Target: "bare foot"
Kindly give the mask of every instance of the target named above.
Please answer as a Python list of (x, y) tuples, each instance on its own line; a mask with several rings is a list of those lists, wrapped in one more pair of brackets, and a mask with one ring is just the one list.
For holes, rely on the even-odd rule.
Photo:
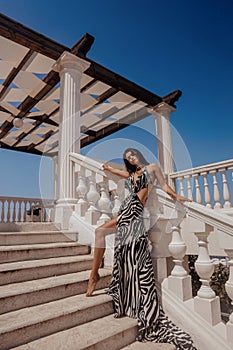
[(92, 296), (93, 293), (95, 289), (97, 283), (100, 279), (100, 277), (98, 273), (97, 275), (93, 276), (91, 275), (89, 279), (87, 289), (86, 296), (88, 297)]

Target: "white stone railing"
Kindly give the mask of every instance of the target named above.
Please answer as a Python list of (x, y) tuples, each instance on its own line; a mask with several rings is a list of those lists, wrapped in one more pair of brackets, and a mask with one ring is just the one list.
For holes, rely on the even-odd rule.
[(54, 200), (45, 199), (37, 198), (11, 197), (5, 196), (0, 196), (0, 223), (19, 223), (29, 221), (36, 221), (45, 222), (50, 221), (49, 211), (54, 205)]
[(181, 171), (170, 174), (169, 178), (173, 180), (176, 189), (181, 195), (185, 195), (194, 200), (200, 204), (206, 205), (208, 207), (219, 208), (223, 208), (227, 209), (232, 207), (233, 203), (233, 186), (232, 182), (233, 166), (233, 159), (194, 168)]
[[(226, 290), (231, 300), (233, 300), (233, 220), (230, 216), (194, 202), (176, 203), (165, 193), (159, 189), (155, 189), (156, 204), (161, 210), (160, 216), (156, 213), (148, 212), (150, 224), (149, 237), (151, 242), (152, 248), (151, 254), (156, 266), (157, 273), (157, 277), (161, 282), (164, 277), (168, 282), (168, 290), (173, 291), (182, 303), (188, 300), (193, 300), (195, 312), (209, 323), (210, 327), (220, 324), (221, 320), (220, 300), (210, 286), (210, 279), (214, 269), (214, 263), (209, 256), (208, 245), (208, 237), (211, 231), (216, 230), (219, 242), (229, 260), (230, 274), (228, 281), (226, 283)], [(122, 199), (125, 195), (124, 188), (124, 180), (119, 181), (120, 178), (104, 172), (100, 162), (78, 154), (71, 154), (70, 159), (75, 170), (77, 199), (76, 212), (84, 220), (91, 225), (99, 225), (111, 217), (116, 215)], [(183, 262), (186, 252), (187, 245), (182, 236), (181, 231), (181, 223), (185, 220), (191, 220), (192, 224), (192, 232), (197, 236), (198, 254), (198, 258), (195, 265), (196, 271), (200, 276), (201, 286), (194, 301), (192, 295), (191, 277), (185, 268)], [(233, 312), (226, 325), (227, 343), (233, 345)], [(172, 256), (174, 265), (170, 275), (166, 279), (166, 273), (164, 273), (167, 256)], [(160, 242), (166, 239), (164, 232), (170, 232), (170, 239), (167, 245), (168, 254), (165, 249), (161, 254), (160, 247)]]
[(105, 173), (102, 169), (101, 163), (79, 154), (71, 153), (70, 155), (70, 159), (73, 164), (76, 192), (77, 196), (76, 213), (86, 220), (85, 221), (92, 225), (98, 225), (103, 223), (111, 217), (117, 214), (121, 201), (124, 195), (123, 183), (118, 176), (111, 175), (109, 172), (107, 177)]
[[(228, 263), (230, 271), (229, 278), (225, 285), (226, 291), (233, 304), (233, 218), (225, 214), (203, 206), (194, 202), (186, 202), (182, 204), (175, 203), (162, 191), (157, 188), (157, 193), (160, 203), (170, 209), (168, 216), (171, 225), (172, 239), (169, 245), (169, 250), (173, 259), (174, 267), (168, 279), (168, 286), (170, 290), (174, 291), (179, 298), (184, 301), (192, 298), (191, 293), (191, 279), (183, 265), (183, 261), (186, 251), (186, 245), (181, 235), (180, 225), (182, 220), (191, 219), (192, 229), (197, 238), (198, 244), (198, 258), (195, 264), (196, 271), (200, 278), (201, 286), (194, 300), (194, 310), (213, 326), (221, 323), (221, 318), (220, 301), (218, 297), (210, 286), (210, 279), (214, 271), (214, 261), (209, 257), (208, 242), (208, 237), (211, 231), (215, 230), (219, 244), (224, 250), (229, 261)], [(226, 326), (227, 342), (233, 346), (233, 311)], [(173, 214), (177, 211), (177, 215)]]

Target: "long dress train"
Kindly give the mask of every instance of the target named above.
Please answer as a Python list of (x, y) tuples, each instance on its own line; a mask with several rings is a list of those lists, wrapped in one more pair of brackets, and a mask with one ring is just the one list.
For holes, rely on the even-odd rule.
[(127, 179), (126, 183), (129, 190), (129, 194), (123, 202), (119, 210), (117, 224), (117, 232), (115, 241), (114, 262), (111, 282), (109, 288), (106, 292), (108, 295), (112, 296), (115, 313), (115, 317), (127, 316), (138, 319), (138, 335), (137, 340), (141, 341), (145, 341), (173, 343), (178, 350), (196, 350), (193, 344), (191, 337), (168, 319), (163, 310), (159, 302), (156, 289), (156, 285), (147, 236), (143, 220), (143, 211), (144, 207), (137, 194), (142, 188), (146, 188), (150, 182), (149, 174), (146, 168), (139, 176), (135, 184), (133, 174)]

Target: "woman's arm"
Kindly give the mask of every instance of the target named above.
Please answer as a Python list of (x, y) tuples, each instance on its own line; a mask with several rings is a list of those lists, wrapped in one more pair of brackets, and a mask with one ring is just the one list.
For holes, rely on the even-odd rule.
[(174, 199), (180, 202), (187, 201), (191, 202), (191, 200), (182, 196), (181, 196), (174, 191), (166, 182), (162, 173), (161, 169), (155, 164), (153, 164), (153, 169), (156, 177), (161, 188)]
[(130, 174), (129, 173), (128, 171), (124, 170), (122, 170), (114, 168), (111, 167), (106, 164), (103, 164), (103, 170), (108, 171), (111, 173), (115, 175), (117, 175), (124, 178), (128, 178)]

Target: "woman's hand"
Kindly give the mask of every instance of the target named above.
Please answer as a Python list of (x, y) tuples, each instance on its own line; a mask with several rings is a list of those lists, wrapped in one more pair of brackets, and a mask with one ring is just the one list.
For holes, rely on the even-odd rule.
[(102, 166), (103, 170), (109, 171), (109, 167), (110, 168), (107, 164), (103, 164)]
[(180, 195), (176, 193), (177, 194), (172, 195), (172, 198), (177, 201), (183, 203), (181, 202), (189, 201), (187, 202), (192, 202), (192, 200), (188, 198), (181, 196)]

